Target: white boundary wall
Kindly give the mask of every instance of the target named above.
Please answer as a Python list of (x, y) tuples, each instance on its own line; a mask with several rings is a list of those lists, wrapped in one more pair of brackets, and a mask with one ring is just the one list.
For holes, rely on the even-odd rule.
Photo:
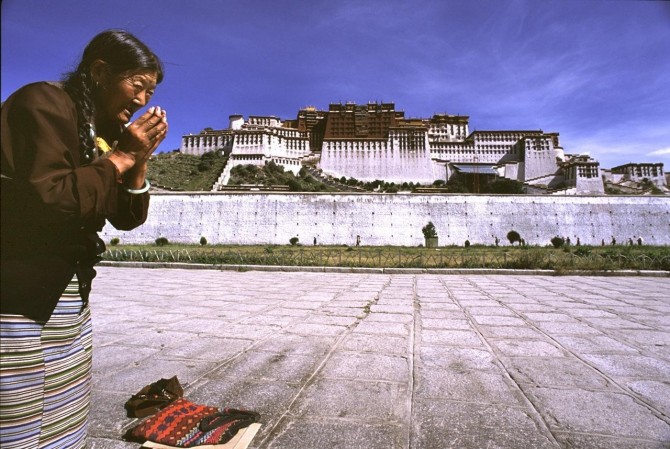
[(438, 232), (440, 245), (463, 245), (466, 239), (473, 244), (493, 244), (496, 236), (502, 245), (510, 244), (506, 238), (508, 231), (515, 230), (531, 245), (548, 245), (553, 236), (571, 237), (573, 244), (579, 236), (582, 244), (600, 245), (603, 238), (608, 245), (614, 236), (619, 244), (641, 236), (645, 244), (670, 245), (670, 197), (646, 196), (575, 196), (491, 195), (341, 194), (226, 193), (152, 193), (148, 220), (144, 225), (130, 232), (117, 231), (108, 224), (100, 235), (107, 242), (116, 236), (124, 243), (153, 243), (157, 237), (165, 237), (172, 242), (197, 244), (203, 235), (210, 244), (288, 244), (290, 238), (297, 236), (302, 244), (311, 245), (315, 236), (318, 244), (355, 244), (356, 236), (360, 234), (362, 245), (394, 245), (415, 246), (425, 243), (420, 229), (430, 220), (434, 223)]

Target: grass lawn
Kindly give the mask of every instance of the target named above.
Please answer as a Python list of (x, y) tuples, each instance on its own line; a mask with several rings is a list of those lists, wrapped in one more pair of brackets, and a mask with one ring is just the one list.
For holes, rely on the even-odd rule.
[(464, 247), (450, 246), (435, 248), (382, 246), (349, 247), (345, 246), (259, 245), (184, 245), (168, 244), (163, 246), (151, 245), (108, 245), (108, 250), (103, 255), (104, 260), (122, 260), (205, 263), (210, 264), (227, 264), (356, 267), (391, 268), (413, 267), (420, 268), (502, 268), (551, 269), (560, 271), (581, 270), (649, 269), (670, 271), (670, 247), (638, 246), (573, 246), (556, 249), (552, 247), (518, 246), (478, 246)]

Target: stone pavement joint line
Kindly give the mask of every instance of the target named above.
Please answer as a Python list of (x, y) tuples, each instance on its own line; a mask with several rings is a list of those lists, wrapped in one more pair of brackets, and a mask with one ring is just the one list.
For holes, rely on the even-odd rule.
[(144, 385), (177, 374), (189, 400), (205, 404), (257, 410), (262, 416), (262, 426), (251, 447), (256, 449), (297, 448), (398, 448), (427, 449), (460, 448), (670, 448), (670, 288), (670, 278), (467, 274), (233, 271), (99, 267), (91, 297), (94, 331), (93, 391), (90, 432), (92, 449), (138, 448), (137, 444), (123, 441), (122, 434), (138, 422), (125, 417), (124, 402)]
[[(539, 430), (547, 440), (557, 444), (546, 423), (542, 418), (541, 414), (529, 398), (523, 394), (523, 389), (521, 385), (515, 381), (515, 380), (498, 357), (495, 364), (500, 367), (506, 381), (515, 391), (527, 407), (527, 412), (535, 422)], [(475, 331), (490, 352), (500, 356), (499, 352), (488, 343), (472, 314), (461, 305), (459, 299), (451, 292), (447, 283), (442, 278), (442, 284), (452, 300), (461, 308)], [(498, 301), (487, 292), (480, 289), (471, 280), (467, 279), (468, 283), (475, 289), (485, 296), (496, 302), (502, 307), (509, 310), (512, 316), (519, 316), (517, 313), (510, 309), (502, 302)]]
[(339, 336), (336, 341), (325, 356), (320, 364), (307, 380), (297, 393), (292, 402), (288, 405), (287, 410), (277, 421), (273, 428), (268, 433), (266, 439), (270, 438), (275, 434), (282, 424), (286, 422), (289, 416), (289, 412), (294, 404), (303, 393), (308, 386), (312, 384), (314, 379), (339, 346), (344, 339), (369, 315), (371, 306), (378, 301), (378, 295), (374, 298), (369, 300), (367, 304), (363, 307), (363, 311), (362, 315), (356, 317), (356, 321), (352, 324), (348, 326), (346, 332)]

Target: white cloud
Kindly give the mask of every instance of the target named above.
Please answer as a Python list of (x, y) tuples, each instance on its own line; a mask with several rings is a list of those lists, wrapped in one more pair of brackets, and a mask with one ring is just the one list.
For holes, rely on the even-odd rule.
[(647, 153), (648, 156), (662, 156), (666, 155), (670, 156), (670, 147), (666, 148), (660, 149)]

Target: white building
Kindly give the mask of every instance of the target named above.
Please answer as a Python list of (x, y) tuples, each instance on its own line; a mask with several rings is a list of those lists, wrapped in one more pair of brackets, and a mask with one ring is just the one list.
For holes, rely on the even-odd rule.
[(206, 128), (198, 134), (183, 135), (180, 151), (186, 154), (200, 155), (210, 151), (219, 151), (229, 156), (229, 160), (212, 190), (227, 184), (232, 167), (245, 164), (263, 165), (271, 161), (296, 174), (307, 161), (328, 176), (352, 178), (362, 181), (409, 182), (431, 185), (436, 180), (447, 181), (456, 174), (470, 178), (485, 175), (490, 179), (500, 177), (523, 182), (528, 192), (562, 194), (604, 194), (603, 175), (619, 179), (648, 179), (659, 187), (665, 183), (662, 164), (629, 164), (601, 173), (598, 162), (588, 157), (566, 155), (560, 143), (558, 133), (547, 133), (540, 130), (521, 130), (469, 131), (468, 116), (437, 114), (430, 118), (405, 118), (403, 112), (396, 111), (393, 103), (369, 103), (364, 106), (349, 102), (345, 104), (331, 104), (328, 111), (319, 111), (312, 107), (301, 110), (295, 120), (282, 120), (274, 116), (249, 116), (246, 121), (242, 115), (230, 115), (228, 129), (216, 130)]

